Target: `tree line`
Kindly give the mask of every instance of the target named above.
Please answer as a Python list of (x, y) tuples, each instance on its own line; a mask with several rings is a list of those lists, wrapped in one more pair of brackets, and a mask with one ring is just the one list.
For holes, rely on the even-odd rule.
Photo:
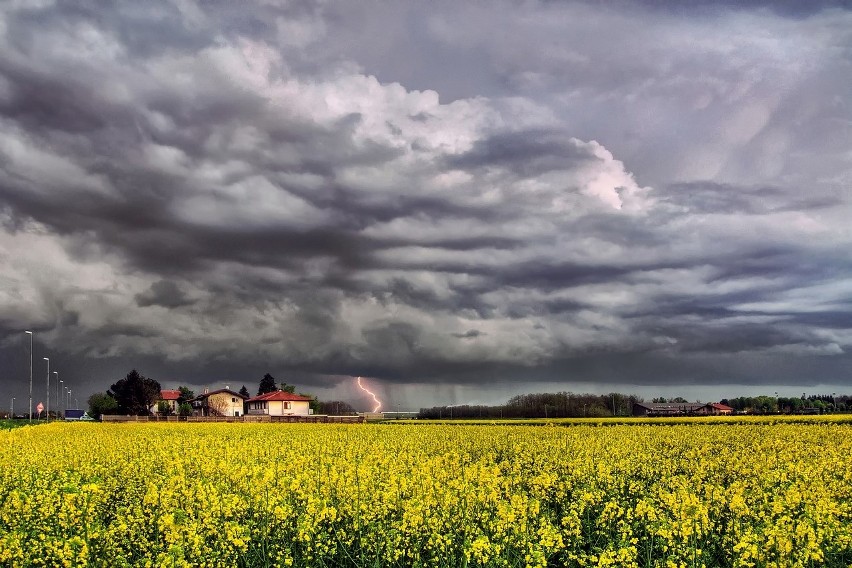
[[(601, 394), (549, 393), (523, 394), (513, 397), (501, 405), (458, 405), (421, 408), (418, 415), (419, 419), (479, 419), (522, 418), (567, 418), (590, 417), (627, 416), (632, 415), (634, 403), (645, 402), (642, 397), (617, 393)], [(800, 397), (746, 396), (719, 400), (721, 404), (729, 406), (739, 413), (766, 414), (816, 412), (843, 412), (852, 410), (852, 395), (806, 395)], [(651, 399), (655, 403), (689, 403), (684, 397), (667, 398), (662, 396)]]
[(744, 396), (728, 399), (722, 399), (720, 402), (729, 406), (738, 412), (765, 414), (783, 413), (790, 414), (806, 412), (845, 412), (852, 409), (852, 398), (848, 395), (830, 395), (824, 394), (807, 396), (803, 393), (801, 397), (751, 396)]
[(609, 416), (631, 416), (634, 403), (644, 401), (641, 397), (614, 392), (605, 395), (589, 394), (579, 394), (567, 392), (524, 394), (512, 397), (504, 405), (469, 405), (437, 406), (429, 408), (421, 408), (417, 417), (421, 419), (461, 419), (540, 418), (604, 417)]

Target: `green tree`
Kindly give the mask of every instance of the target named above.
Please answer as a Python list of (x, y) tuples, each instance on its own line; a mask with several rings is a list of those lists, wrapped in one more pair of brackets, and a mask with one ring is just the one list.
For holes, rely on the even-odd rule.
[(278, 389), (275, 378), (268, 373), (261, 379), (258, 390), (257, 395), (260, 395), (268, 393), (277, 391)]
[(89, 413), (92, 417), (100, 419), (103, 414), (115, 414), (118, 409), (118, 405), (115, 399), (107, 393), (99, 392), (91, 395), (88, 399)]
[(243, 385), (238, 392), (239, 392), (239, 394), (247, 398), (250, 398), (250, 393), (246, 386), (244, 385)]
[(156, 380), (145, 377), (134, 369), (125, 378), (121, 379), (111, 386), (107, 394), (113, 397), (118, 405), (118, 410), (120, 414), (143, 415), (150, 415), (150, 408), (159, 397), (161, 389), (160, 385)]
[(754, 398), (753, 405), (754, 410), (763, 414), (769, 414), (777, 411), (777, 400), (773, 397), (762, 395)]
[(194, 398), (195, 398), (195, 393), (186, 386), (180, 386), (179, 388), (180, 394), (177, 403), (178, 406)]
[(158, 404), (158, 414), (164, 416), (168, 416), (172, 414), (172, 408), (170, 404), (166, 401), (160, 401)]
[(187, 402), (179, 404), (178, 413), (181, 416), (191, 416), (193, 412), (192, 406)]

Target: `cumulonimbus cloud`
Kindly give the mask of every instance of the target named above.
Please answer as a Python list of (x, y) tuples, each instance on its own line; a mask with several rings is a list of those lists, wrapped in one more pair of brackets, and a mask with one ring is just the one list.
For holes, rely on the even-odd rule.
[[(319, 70), (307, 52), (331, 25), (315, 12), (284, 14), (252, 34), (219, 13), (158, 7), (145, 14), (108, 10), (101, 17), (60, 7), (4, 11), (0, 33), (0, 197), (3, 205), (0, 253), (8, 261), (0, 307), (6, 327), (13, 330), (36, 318), (54, 345), (84, 357), (155, 355), (173, 361), (262, 359), (309, 372), (374, 375), (409, 380), (453, 376), (480, 364), (554, 376), (574, 358), (643, 353), (664, 357), (694, 354), (780, 351), (795, 356), (842, 354), (852, 339), (842, 327), (814, 323), (813, 312), (832, 310), (844, 301), (843, 287), (822, 286), (813, 276), (848, 264), (807, 239), (838, 238), (831, 225), (819, 225), (820, 212), (848, 207), (838, 196), (805, 197), (777, 180), (765, 185), (727, 180), (689, 180), (648, 187), (603, 142), (577, 137), (570, 121), (560, 118), (566, 99), (525, 96), (466, 96), (443, 102), (439, 93), (381, 80), (351, 61), (322, 52), (326, 65)], [(786, 296), (820, 285), (821, 298), (804, 311)], [(432, 27), (436, 41), (455, 41), (450, 29)], [(131, 24), (157, 32), (147, 41), (130, 32)], [(539, 74), (553, 71), (553, 61), (536, 59)], [(817, 271), (796, 268), (809, 255)], [(489, 45), (503, 64), (509, 55)], [(606, 81), (591, 74), (595, 90)]]

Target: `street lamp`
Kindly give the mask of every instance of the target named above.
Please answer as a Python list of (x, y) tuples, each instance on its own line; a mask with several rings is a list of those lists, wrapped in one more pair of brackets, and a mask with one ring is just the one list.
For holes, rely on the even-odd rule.
[(10, 418), (13, 419), (14, 419), (14, 405), (15, 397), (13, 397), (12, 396), (11, 401)]
[(60, 383), (62, 382), (59, 378), (59, 374), (56, 370), (55, 372), (54, 370), (53, 375), (55, 375), (56, 383), (56, 388), (57, 392), (56, 397), (57, 411), (58, 413), (60, 406), (61, 408), (60, 395), (60, 389), (59, 391)]
[(49, 423), (49, 416), (50, 394), (49, 382), (50, 374), (50, 360), (47, 356), (42, 358), (47, 362), (46, 388), (46, 419)]
[(33, 366), (33, 331), (26, 331), (24, 332), (30, 336), (30, 373), (29, 396), (29, 421), (32, 422), (32, 400)]

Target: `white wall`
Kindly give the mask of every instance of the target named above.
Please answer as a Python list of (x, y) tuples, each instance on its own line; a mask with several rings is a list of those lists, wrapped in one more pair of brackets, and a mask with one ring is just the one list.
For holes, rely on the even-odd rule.
[[(309, 415), (309, 403), (306, 401), (268, 401), (269, 415), (271, 416), (300, 415)], [(284, 408), (289, 403), (290, 408)]]

